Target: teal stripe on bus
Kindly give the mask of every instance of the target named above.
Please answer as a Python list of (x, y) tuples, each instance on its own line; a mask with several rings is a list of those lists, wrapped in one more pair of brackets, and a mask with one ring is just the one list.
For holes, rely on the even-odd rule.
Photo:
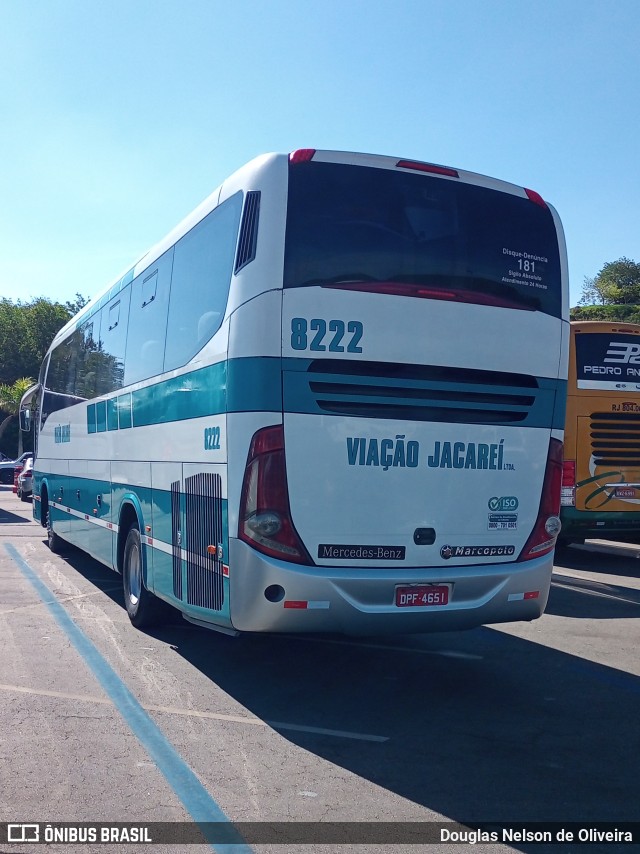
[(133, 427), (147, 426), (221, 414), (228, 412), (257, 411), (282, 412), (281, 359), (261, 357), (225, 361), (131, 392)]
[[(197, 418), (240, 412), (289, 412), (303, 414), (321, 414), (325, 416), (359, 415), (357, 406), (368, 405), (371, 411), (362, 411), (361, 417), (394, 417), (392, 401), (404, 407), (403, 420), (411, 420), (411, 409), (427, 406), (449, 409), (454, 421), (456, 410), (460, 410), (460, 421), (465, 422), (464, 410), (476, 409), (505, 413), (504, 426), (541, 427), (563, 429), (567, 382), (539, 376), (536, 387), (521, 388), (478, 384), (457, 386), (468, 396), (471, 391), (481, 401), (485, 395), (499, 397), (506, 394), (529, 396), (533, 399), (522, 420), (509, 421), (508, 412), (524, 407), (488, 402), (466, 403), (462, 400), (446, 402), (440, 397), (443, 391), (456, 391), (451, 383), (419, 383), (357, 376), (357, 369), (353, 377), (332, 375), (332, 360), (327, 359), (326, 374), (308, 370), (312, 360), (302, 358), (248, 357), (224, 361), (123, 394), (105, 401), (87, 404), (87, 430), (91, 433), (177, 422)], [(338, 404), (356, 404), (353, 412), (332, 411), (322, 406), (322, 398), (333, 397)], [(413, 386), (424, 391), (424, 397), (389, 396), (396, 386), (399, 393), (402, 386)], [(334, 386), (329, 393), (316, 393), (313, 387), (324, 383)], [(348, 387), (359, 383), (368, 387), (355, 394)], [(386, 406), (390, 411), (389, 415), (375, 416), (375, 410), (383, 412)], [(490, 418), (487, 423), (499, 423), (502, 419)], [(430, 387), (435, 393), (431, 401), (428, 392)], [(343, 390), (338, 384), (346, 380)]]
[[(115, 568), (116, 558), (116, 541), (121, 520), (120, 513), (124, 502), (135, 501), (142, 536), (150, 536), (152, 542), (147, 546), (147, 569), (152, 573), (150, 587), (156, 593), (177, 605), (186, 613), (197, 617), (210, 610), (174, 597), (172, 555), (166, 553), (166, 547), (172, 547), (172, 506), (170, 490), (144, 486), (98, 480), (92, 478), (39, 472), (35, 482), (36, 494), (41, 494), (42, 484), (46, 480), (49, 497), (49, 512), (59, 535), (106, 565)], [(186, 502), (183, 482), (180, 494), (180, 518), (179, 527), (183, 534), (181, 546), (186, 552), (198, 555), (197, 545), (189, 541), (189, 527), (186, 523)], [(221, 498), (222, 541), (210, 544), (222, 547), (222, 562), (229, 563), (228, 498)], [(225, 590), (222, 607), (216, 613), (230, 625), (228, 579), (224, 578)], [(102, 499), (98, 506), (95, 500), (97, 494)], [(110, 522), (113, 528), (105, 527)], [(186, 577), (186, 563), (183, 570)]]

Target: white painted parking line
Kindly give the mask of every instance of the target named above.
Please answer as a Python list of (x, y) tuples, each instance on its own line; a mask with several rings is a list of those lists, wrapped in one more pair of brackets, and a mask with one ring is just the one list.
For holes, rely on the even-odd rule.
[[(65, 603), (90, 597), (98, 596), (102, 594), (119, 591), (123, 588), (121, 584), (110, 588), (107, 587), (84, 593), (75, 594), (54, 599), (60, 603)], [(0, 616), (36, 608), (46, 608), (47, 603), (42, 601), (0, 610)]]
[(588, 540), (583, 543), (575, 543), (569, 547), (581, 551), (597, 553), (625, 555), (628, 557), (640, 557), (640, 544), (627, 543), (615, 541), (603, 540)]
[(389, 737), (371, 735), (346, 731), (336, 730), (306, 726), (281, 722), (267, 721), (265, 723), (271, 727), (278, 730), (288, 730), (343, 738), (367, 741), (376, 742), (384, 742), (389, 741)]
[(614, 594), (596, 590), (577, 584), (572, 584), (568, 581), (552, 581), (552, 586), (564, 589), (569, 589), (573, 592), (576, 592), (591, 596), (609, 599), (633, 605), (640, 607), (639, 601)]
[[(388, 742), (389, 737), (325, 728), (321, 728), (285, 722), (276, 722), (248, 716), (234, 715), (167, 706), (162, 706), (147, 704), (140, 704), (147, 711), (180, 716), (214, 720), (243, 724), (278, 730), (288, 730), (356, 740), (375, 742)], [(41, 689), (35, 689), (24, 686), (0, 683), (0, 691), (11, 692), (47, 697), (106, 705), (113, 705), (109, 699), (92, 695), (77, 694)]]

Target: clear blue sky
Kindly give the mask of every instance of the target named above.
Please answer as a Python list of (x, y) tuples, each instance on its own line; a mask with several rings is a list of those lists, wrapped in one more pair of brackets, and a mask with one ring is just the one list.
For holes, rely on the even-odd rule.
[(372, 152), (431, 161), (484, 173), (535, 189), (556, 206), (565, 225), (573, 305), (579, 300), (584, 279), (623, 255), (640, 262), (640, 0), (273, 0), (0, 0), (0, 297), (72, 299), (76, 292), (91, 296), (117, 276), (190, 211), (233, 170), (260, 153), (310, 147)]

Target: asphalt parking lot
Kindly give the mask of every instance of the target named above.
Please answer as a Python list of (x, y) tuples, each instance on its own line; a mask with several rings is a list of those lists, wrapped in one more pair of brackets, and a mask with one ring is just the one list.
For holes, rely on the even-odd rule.
[[(560, 824), (640, 821), (640, 657), (640, 547), (594, 541), (557, 554), (548, 610), (540, 620), (457, 633), (378, 638), (243, 636), (234, 640), (187, 624), (179, 617), (149, 634), (131, 627), (122, 602), (120, 577), (78, 551), (61, 558), (48, 552), (42, 528), (31, 521), (31, 507), (0, 485), (0, 706), (3, 725), (0, 735), (1, 822), (127, 822), (133, 825), (203, 821), (309, 823), (313, 828), (305, 845), (283, 836), (277, 849), (259, 838), (236, 851), (386, 851), (393, 839), (357, 839), (349, 847), (322, 836), (322, 822), (394, 822), (401, 837), (403, 822), (555, 822)], [(473, 845), (476, 851), (542, 851), (559, 847), (515, 841)], [(49, 844), (50, 851), (131, 851), (131, 844)], [(468, 850), (468, 845), (408, 845), (406, 841), (392, 847), (393, 852)], [(595, 842), (587, 850), (632, 850), (623, 844)], [(25, 843), (0, 847), (19, 854), (45, 848)], [(183, 851), (185, 845), (162, 840), (152, 850)], [(563, 843), (562, 850), (583, 850), (585, 846)]]

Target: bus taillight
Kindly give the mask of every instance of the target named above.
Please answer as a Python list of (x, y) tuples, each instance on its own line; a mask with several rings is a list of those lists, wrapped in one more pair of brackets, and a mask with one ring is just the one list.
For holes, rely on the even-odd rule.
[(520, 555), (518, 561), (523, 561), (539, 557), (553, 550), (561, 526), (559, 517), (563, 470), (562, 458), (563, 452), (563, 444), (558, 440), (551, 438), (550, 442), (538, 515), (532, 533)]
[(290, 153), (289, 158), (290, 163), (293, 164), (308, 162), (312, 160), (316, 152), (316, 149), (298, 149)]
[(548, 206), (540, 194), (535, 191), (530, 189), (524, 188), (527, 196), (531, 201), (543, 208), (547, 209)]
[(244, 476), (239, 517), (239, 538), (263, 553), (280, 559), (308, 565), (312, 562), (296, 531), (291, 518), (286, 471), (284, 445), (284, 430), (282, 424), (258, 430), (254, 435), (251, 443)]
[(563, 460), (561, 499), (561, 506), (575, 506), (576, 502), (576, 460)]
[(435, 174), (458, 178), (459, 178), (459, 172), (455, 169), (434, 164), (409, 160), (399, 160), (396, 164), (396, 168), (408, 169)]

